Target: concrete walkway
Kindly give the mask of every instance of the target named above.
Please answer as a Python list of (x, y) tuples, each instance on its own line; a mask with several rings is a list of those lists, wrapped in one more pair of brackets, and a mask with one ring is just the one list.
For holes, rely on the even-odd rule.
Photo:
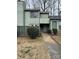
[(51, 37), (49, 34), (43, 33), (42, 34), (43, 38), (46, 43), (48, 47), (51, 58), (52, 59), (61, 59), (61, 46), (56, 43)]

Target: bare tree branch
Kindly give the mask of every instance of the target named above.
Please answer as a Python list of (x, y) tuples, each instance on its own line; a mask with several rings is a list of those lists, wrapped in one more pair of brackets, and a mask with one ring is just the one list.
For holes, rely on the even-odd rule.
[(32, 5), (34, 9), (38, 9), (38, 8), (43, 12), (49, 12), (53, 15), (57, 14), (57, 12), (59, 16), (61, 13), (61, 7), (60, 9), (61, 5), (60, 1), (62, 0), (31, 0), (32, 4), (31, 2), (31, 5), (29, 2), (30, 0), (25, 0), (27, 5), (28, 5), (29, 8), (32, 8), (30, 6)]

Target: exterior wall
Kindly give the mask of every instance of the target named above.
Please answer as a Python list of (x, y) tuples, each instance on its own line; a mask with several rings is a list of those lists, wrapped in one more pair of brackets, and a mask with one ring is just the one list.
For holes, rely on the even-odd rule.
[(40, 17), (43, 18), (48, 18), (48, 14), (40, 14)]
[(40, 19), (40, 24), (49, 24), (49, 21), (48, 14), (41, 14)]
[(23, 26), (17, 26), (17, 33), (19, 36), (23, 36), (25, 33), (25, 27)]
[(26, 7), (24, 1), (18, 1), (17, 4), (17, 35), (22, 36), (24, 36), (26, 34), (25, 29), (27, 27), (24, 27), (24, 10)]
[(53, 27), (52, 26), (52, 20), (50, 20), (50, 28), (51, 32)]
[(61, 27), (60, 29), (59, 26), (61, 26), (61, 21), (58, 22), (58, 30), (61, 31)]
[(40, 26), (39, 25), (39, 17), (37, 18), (31, 18), (30, 16), (30, 12), (25, 12), (25, 26), (36, 25)]
[(24, 24), (23, 25), (24, 17), (24, 2), (23, 1), (19, 1), (18, 3), (17, 1), (17, 26), (23, 26)]
[(27, 28), (29, 27), (25, 26), (17, 26), (17, 34), (20, 34), (17, 36), (27, 36)]

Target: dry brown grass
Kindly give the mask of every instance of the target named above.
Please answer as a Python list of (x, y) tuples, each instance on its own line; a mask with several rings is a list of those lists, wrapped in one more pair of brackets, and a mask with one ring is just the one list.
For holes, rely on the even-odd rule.
[(47, 49), (45, 41), (40, 37), (39, 37), (36, 39), (31, 39), (28, 37), (18, 37), (17, 40), (17, 59), (50, 59), (49, 52), (48, 54), (48, 49)]

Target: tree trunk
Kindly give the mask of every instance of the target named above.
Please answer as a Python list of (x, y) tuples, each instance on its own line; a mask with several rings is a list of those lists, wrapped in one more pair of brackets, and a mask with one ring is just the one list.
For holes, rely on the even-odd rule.
[(43, 10), (45, 13), (45, 1), (44, 4), (44, 10)]

